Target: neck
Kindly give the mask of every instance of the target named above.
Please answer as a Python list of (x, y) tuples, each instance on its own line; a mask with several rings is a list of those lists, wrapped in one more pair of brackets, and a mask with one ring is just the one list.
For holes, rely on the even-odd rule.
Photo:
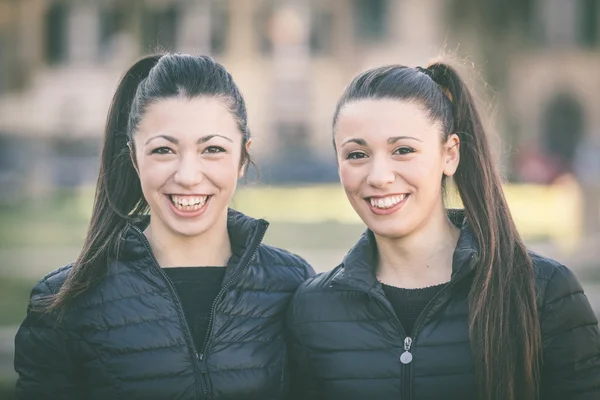
[(153, 252), (160, 266), (164, 268), (173, 267), (204, 266), (226, 266), (228, 261), (232, 254), (230, 241), (227, 229), (227, 215), (225, 214), (224, 218), (220, 218), (212, 228), (200, 235), (191, 237), (178, 234), (157, 223), (153, 224), (152, 219), (148, 227), (144, 232), (151, 246)]
[(377, 273), (378, 279), (383, 283), (394, 286), (408, 288), (420, 288), (444, 283), (449, 281), (452, 273), (452, 261), (455, 248), (461, 231), (447, 218), (445, 210), (442, 208), (430, 217), (423, 226), (406, 236), (399, 238), (387, 238), (375, 235), (379, 254)]

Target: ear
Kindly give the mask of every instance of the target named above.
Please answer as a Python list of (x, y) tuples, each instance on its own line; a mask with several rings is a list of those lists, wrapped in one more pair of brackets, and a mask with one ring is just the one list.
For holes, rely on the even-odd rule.
[[(248, 161), (247, 161), (240, 165), (240, 167), (238, 173), (238, 179), (240, 179), (244, 177)], [(246, 142), (245, 149), (247, 154), (249, 154), (252, 143), (252, 138), (249, 138)]]
[(458, 167), (460, 159), (460, 137), (456, 134), (449, 135), (447, 140), (443, 147), (443, 174), (447, 176), (453, 176), (455, 173)]
[(128, 141), (127, 145), (129, 149), (129, 154), (134, 168), (139, 177), (139, 170), (137, 165), (137, 161), (135, 155), (135, 146), (133, 142), (132, 141)]

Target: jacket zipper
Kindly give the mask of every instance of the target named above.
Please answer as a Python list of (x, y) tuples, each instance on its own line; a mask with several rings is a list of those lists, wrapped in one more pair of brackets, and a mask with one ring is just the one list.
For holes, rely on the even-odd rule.
[[(412, 399), (412, 370), (411, 366), (414, 355), (411, 351), (417, 338), (423, 321), (429, 312), (436, 299), (444, 293), (449, 290), (458, 282), (462, 280), (463, 276), (459, 276), (452, 280), (452, 279), (429, 301), (424, 309), (419, 315), (414, 325), (412, 337), (406, 337), (404, 344), (404, 353), (401, 355), (400, 360), (406, 367), (405, 379), (403, 387), (403, 398), (408, 399)], [(468, 263), (472, 262), (474, 255), (471, 255)]]
[[(199, 358), (199, 354), (196, 349), (196, 347), (189, 325), (188, 325), (186, 316), (180, 299), (173, 283), (166, 273), (162, 269), (159, 265), (147, 239), (141, 230), (134, 225), (132, 227), (142, 241), (143, 245), (150, 254), (153, 262), (154, 270), (164, 278), (168, 284), (171, 295), (173, 296), (180, 321), (184, 329), (184, 335), (188, 343), (189, 349), (192, 349), (192, 358), (198, 360)], [(194, 361), (194, 367), (197, 373), (198, 371), (198, 363)]]
[[(403, 364), (401, 369), (402, 395), (402, 399), (408, 399), (409, 393), (410, 375), (409, 371), (410, 367), (410, 361), (412, 361), (412, 353), (410, 352), (412, 344), (412, 338), (408, 336), (391, 305), (391, 304), (387, 298), (379, 293), (373, 293), (370, 291), (367, 293), (384, 305), (388, 313), (402, 337), (404, 352), (400, 354), (398, 360)], [(411, 359), (407, 362), (403, 362), (409, 359)]]
[(250, 257), (249, 256), (244, 265), (221, 289), (215, 298), (212, 304), (208, 327), (206, 333), (201, 353), (198, 353), (198, 358), (202, 365), (202, 372), (203, 394), (206, 395), (208, 391), (206, 380), (204, 376), (207, 372), (206, 361), (206, 355), (209, 345), (209, 341), (211, 336), (217, 304), (222, 296), (232, 284), (236, 282), (245, 271), (256, 254), (261, 243), (266, 233), (266, 227), (263, 225), (258, 228), (260, 231), (258, 236), (253, 241), (252, 246), (254, 249)]
[[(403, 339), (403, 347), (404, 351), (400, 355), (398, 360), (403, 364), (401, 376), (402, 382), (402, 398), (407, 400), (412, 398), (411, 388), (412, 380), (412, 363), (414, 356), (412, 350), (423, 320), (438, 297), (448, 290), (463, 278), (463, 276), (457, 276), (454, 280), (450, 280), (446, 286), (432, 298), (423, 310), (419, 315), (414, 325), (412, 337), (408, 336), (395, 313), (391, 305), (385, 296), (378, 293), (373, 293), (372, 290), (374, 286), (366, 293), (381, 302), (385, 307), (395, 324)], [(472, 255), (468, 262), (472, 262), (474, 255)], [(357, 290), (355, 287), (351, 289)]]

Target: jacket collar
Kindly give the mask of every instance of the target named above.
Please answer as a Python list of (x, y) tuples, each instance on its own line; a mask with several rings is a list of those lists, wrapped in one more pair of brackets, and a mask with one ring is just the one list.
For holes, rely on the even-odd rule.
[[(377, 283), (375, 272), (375, 268), (378, 260), (378, 254), (377, 247), (374, 235), (371, 230), (367, 229), (345, 257), (342, 263), (342, 267), (332, 280), (338, 283), (350, 286), (367, 291), (369, 291), (375, 287)], [(470, 261), (477, 255), (476, 240), (466, 218), (463, 210), (452, 209), (448, 211), (448, 217), (457, 227), (461, 228), (459, 239), (453, 255), (452, 272), (451, 280), (460, 279), (469, 273), (474, 267), (475, 263)]]
[[(228, 262), (225, 280), (232, 276), (249, 263), (261, 243), (269, 224), (266, 220), (252, 218), (230, 208), (228, 210), (227, 225), (232, 251), (232, 256)], [(156, 263), (149, 244), (143, 233), (150, 221), (150, 216), (145, 216), (134, 221), (128, 222), (122, 234), (119, 242), (118, 259), (124, 261), (133, 261), (135, 265), (146, 267)]]

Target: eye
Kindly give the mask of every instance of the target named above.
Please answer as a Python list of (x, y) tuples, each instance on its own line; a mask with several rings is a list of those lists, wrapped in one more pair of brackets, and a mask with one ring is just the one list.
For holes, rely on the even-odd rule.
[(151, 154), (158, 154), (162, 155), (167, 154), (171, 154), (174, 152), (168, 147), (162, 146), (164, 147), (159, 147), (151, 151)]
[(223, 148), (219, 146), (208, 146), (204, 151), (204, 153), (212, 154), (223, 153), (227, 151)]
[(352, 160), (361, 159), (365, 158), (367, 155), (363, 152), (359, 151), (355, 151), (347, 154), (346, 159)]
[(415, 151), (413, 148), (409, 147), (400, 147), (394, 151), (394, 154), (402, 155), (406, 155), (412, 153), (416, 152)]

